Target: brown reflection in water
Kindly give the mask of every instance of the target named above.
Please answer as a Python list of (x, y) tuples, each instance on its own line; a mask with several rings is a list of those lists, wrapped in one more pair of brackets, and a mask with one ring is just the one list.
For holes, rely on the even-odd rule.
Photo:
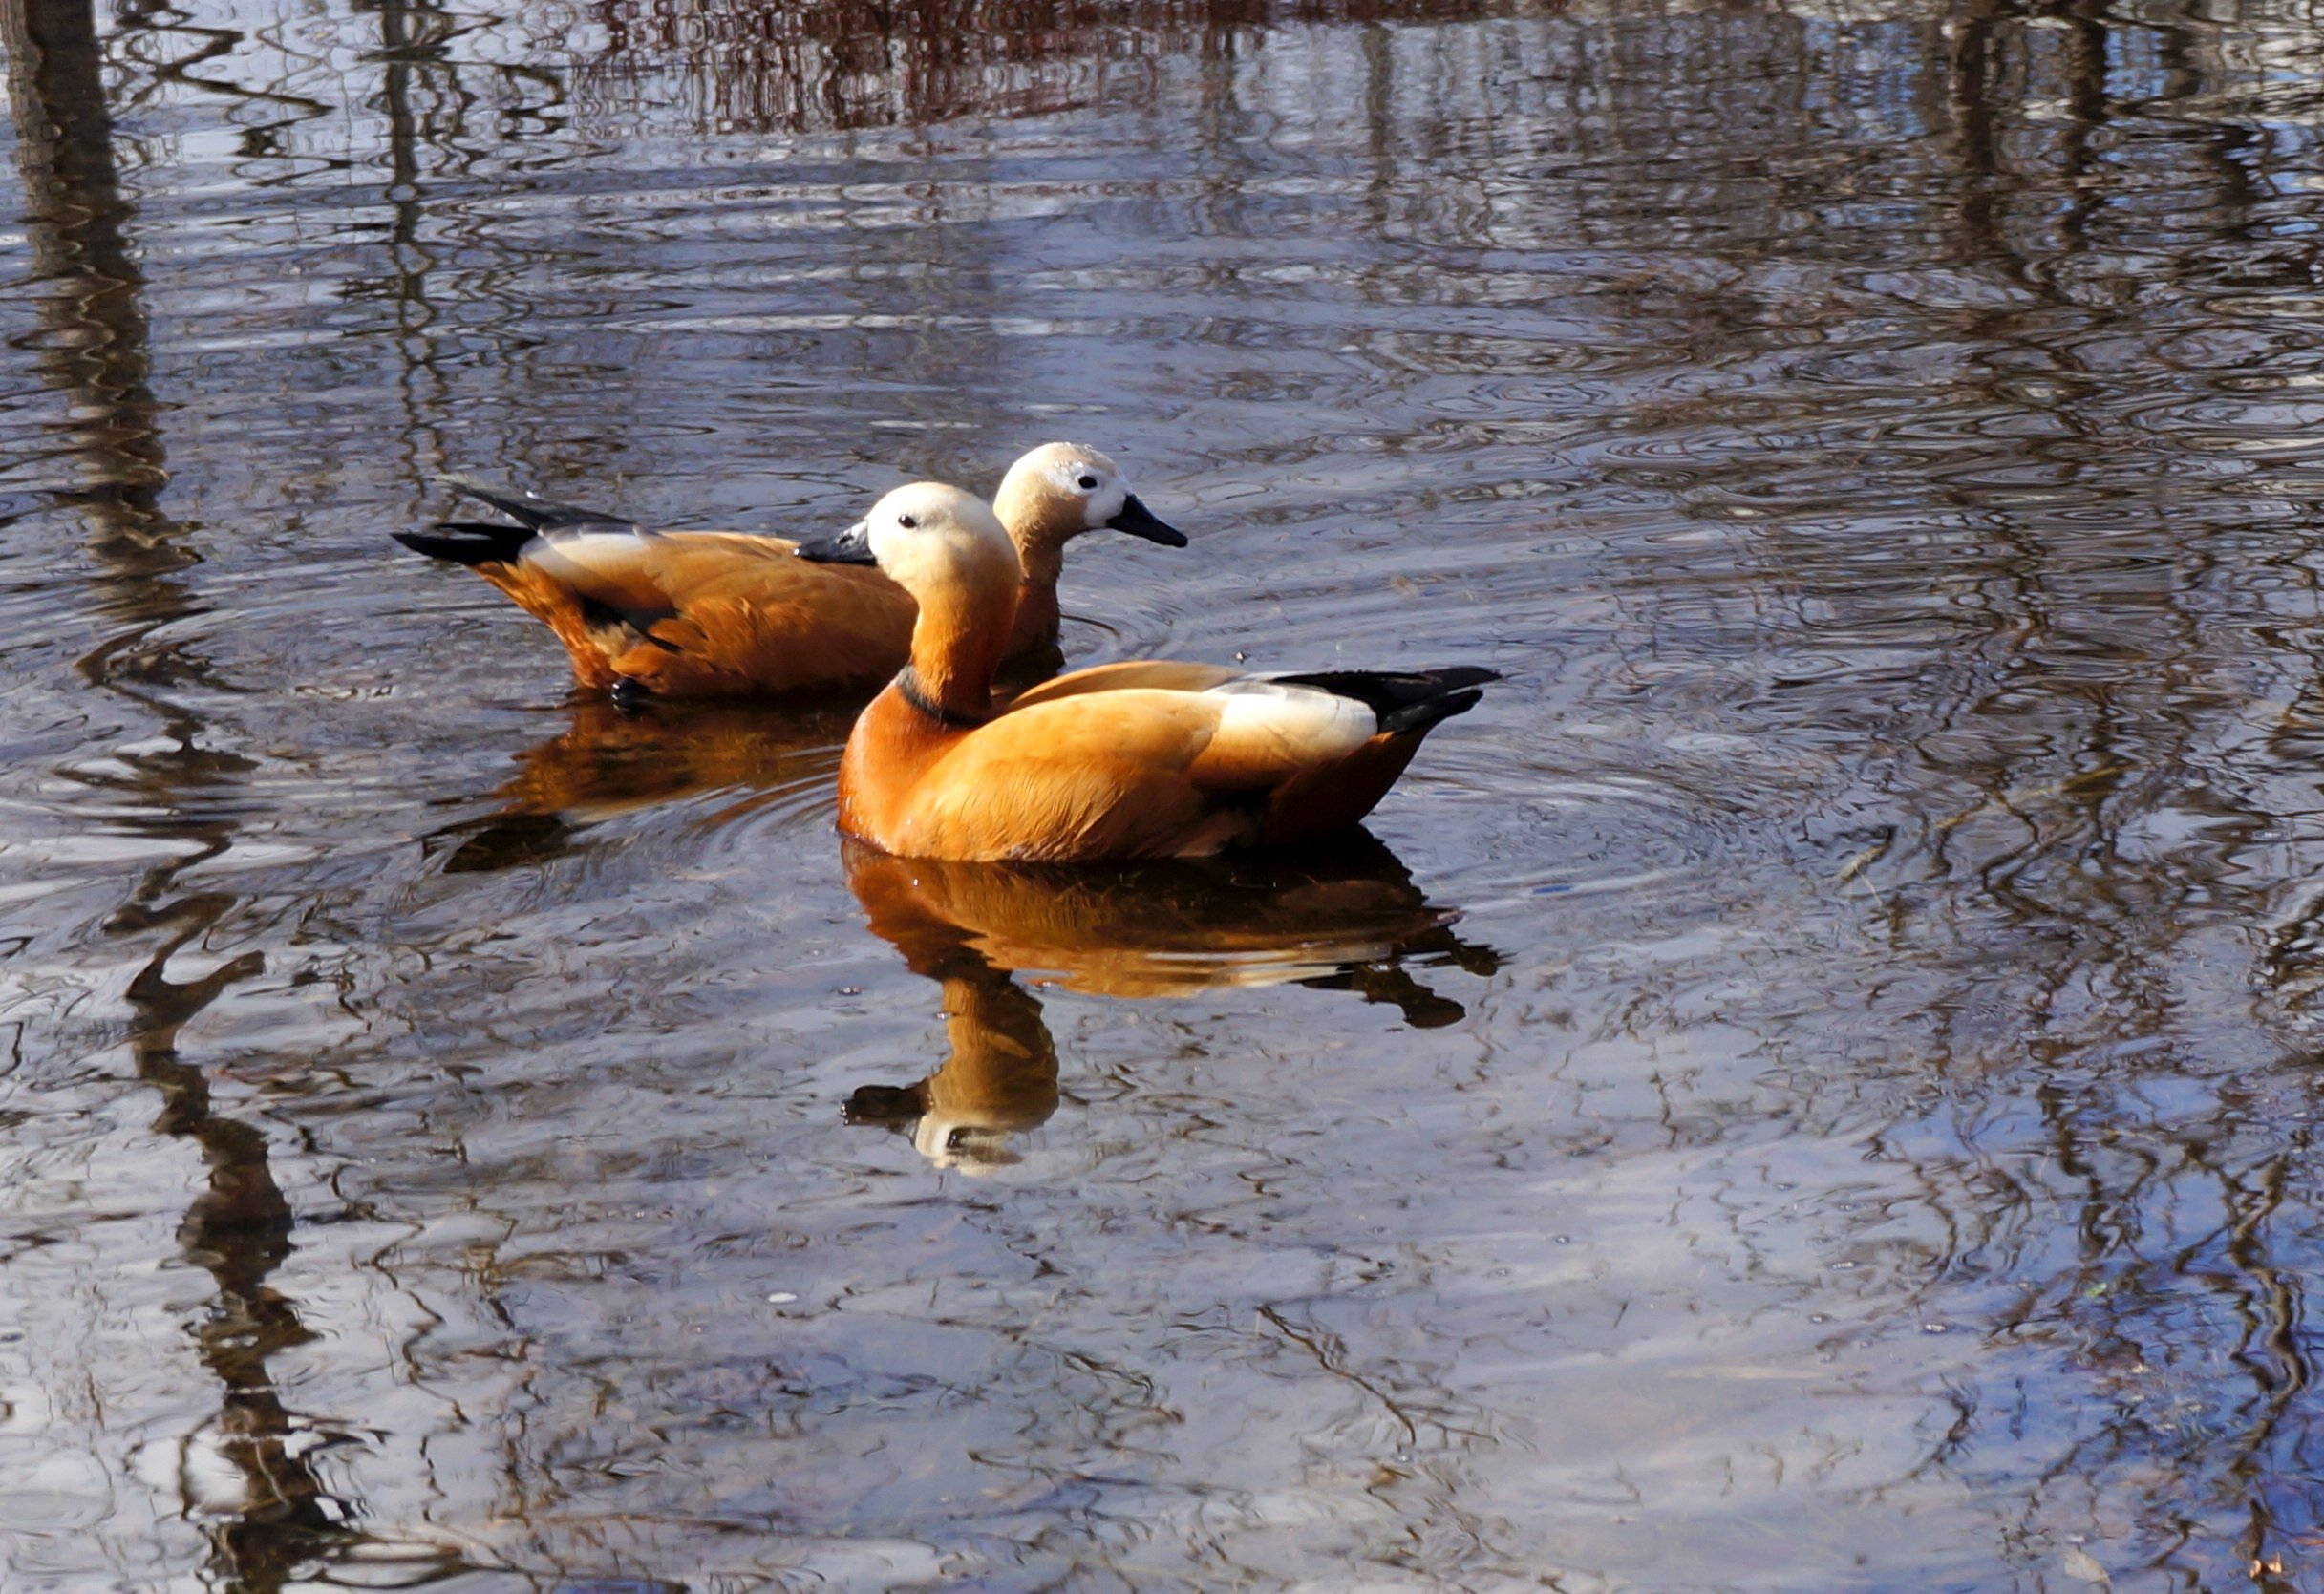
[[(516, 754), (520, 772), (490, 794), (499, 806), (489, 816), (450, 825), (427, 838), (431, 849), (452, 848), (442, 866), (449, 872), (476, 872), (540, 863), (570, 852), (581, 830), (636, 811), (713, 792), (736, 792), (737, 807), (716, 816), (723, 821), (754, 807), (827, 790), (861, 701), (838, 696), (819, 707), (659, 700), (626, 709), (594, 692), (569, 698), (565, 730)], [(1054, 674), (1063, 656), (1055, 648), (1008, 661), (999, 686), (1005, 691), (1021, 690)]]
[(602, 56), (580, 74), (576, 96), (612, 108), (635, 96), (643, 76), (672, 72), (687, 85), (684, 100), (699, 118), (721, 130), (799, 131), (922, 124), (969, 114), (1013, 117), (1054, 114), (1114, 97), (1162, 60), (1189, 53), (1210, 58), (1233, 55), (1238, 34), (1292, 22), (1447, 21), (1524, 11), (1524, 5), (1460, 0), (1118, 0), (1110, 4), (1064, 6), (1050, 0), (907, 0), (894, 5), (860, 0), (821, 0), (803, 6), (714, 0), (611, 0), (599, 10), (609, 38)]
[[(283, 1405), (267, 1369), (271, 1356), (310, 1337), (291, 1304), (267, 1282), (290, 1251), (294, 1219), (271, 1169), (264, 1133), (213, 1110), (207, 1077), (178, 1052), (180, 1030), (233, 986), (264, 971), (264, 958), (248, 952), (188, 983), (168, 978), (169, 960), (220, 924), (238, 900), (213, 891), (172, 896), (180, 872), (227, 852), (238, 831), (215, 793), (253, 769), (249, 759), (203, 746), (209, 727), (199, 713), (153, 689), (191, 684), (217, 687), (207, 663), (180, 645), (146, 646), (150, 629), (199, 611), (175, 574), (197, 560), (159, 500), (168, 474), (150, 379), (149, 326), (140, 298), (146, 286), (124, 230), (135, 210), (119, 183), (92, 5), (65, 0), (0, 0), (0, 40), (5, 42), (35, 279), (41, 282), (42, 375), (73, 404), (76, 459), (88, 482), (75, 497), (91, 527), (90, 548), (102, 567), (92, 597), (99, 610), (133, 624), (80, 660), (82, 677), (159, 716), (169, 748), (116, 755), (128, 776), (86, 777), (133, 795), (127, 825), (185, 847), (175, 861), (146, 873), (107, 931), (162, 939), (128, 985), (129, 1041), (138, 1077), (162, 1097), (155, 1131), (194, 1142), (208, 1172), (178, 1232), (184, 1255), (216, 1282), (216, 1303), (195, 1334), (201, 1360), (224, 1390), (212, 1432), (188, 1439), (237, 1476), (232, 1498), (186, 1498), (185, 1510), (211, 1537), (213, 1572), (235, 1589), (270, 1590), (350, 1541), (353, 1508), (324, 1488), (307, 1457), (330, 1437)], [(189, 1491), (198, 1472), (215, 1496), (218, 1480), (206, 1468), (188, 1466)]]
[(572, 851), (579, 831), (623, 815), (709, 792), (736, 791), (739, 807), (718, 816), (728, 819), (755, 805), (828, 786), (852, 719), (851, 708), (775, 712), (757, 705), (662, 702), (629, 711), (592, 694), (572, 699), (566, 729), (517, 755), (520, 771), (492, 794), (499, 805), (490, 816), (447, 826), (427, 839), (431, 849), (451, 847), (442, 866), (449, 872), (481, 872), (544, 862)]
[(309, 1457), (324, 1445), (352, 1438), (318, 1428), (283, 1404), (267, 1367), (275, 1353), (311, 1339), (293, 1305), (267, 1283), (290, 1251), (295, 1218), (270, 1168), (267, 1137), (251, 1125), (215, 1113), (206, 1075), (178, 1053), (179, 1030), (229, 988), (265, 970), (257, 952), (231, 959), (197, 981), (174, 982), (167, 976), (168, 960), (213, 926), (236, 903), (231, 896), (196, 892), (153, 908), (134, 904), (117, 915), (108, 927), (117, 933), (166, 932), (167, 939), (130, 984), (131, 1045), (139, 1077), (162, 1096), (155, 1131), (193, 1141), (207, 1169), (206, 1189), (191, 1203), (178, 1235), (185, 1255), (216, 1281), (217, 1302), (197, 1333), (200, 1358), (224, 1391), (212, 1430), (189, 1440), (238, 1475), (234, 1498), (188, 1499), (206, 1522), (213, 1545), (212, 1569), (242, 1590), (280, 1589), (299, 1569), (352, 1542), (352, 1507), (323, 1486)]
[(979, 864), (899, 859), (851, 841), (842, 843), (849, 882), (874, 932), (899, 948), (910, 969), (940, 984), (951, 1053), (934, 1073), (908, 1087), (859, 1087), (846, 1107), (849, 1120), (904, 1126), (922, 1154), (941, 1166), (989, 1167), (1013, 1160), (1006, 1137), (1045, 1122), (1058, 1103), (1058, 1059), (1038, 1001), (1011, 977), (1018, 972), (1075, 992), (1119, 997), (1183, 996), (1220, 988), (1296, 983), (1395, 1006), (1414, 1028), (1440, 1028), (1465, 1016), (1461, 1005), (1434, 991), (1405, 968), (1408, 958), (1453, 964), (1480, 977), (1499, 969), (1500, 953), (1453, 933), (1457, 911), (1430, 903), (1395, 854), (1361, 830), (1315, 848), (1119, 869)]
[(400, 390), (406, 419), (397, 442), (417, 475), (420, 455), (438, 465), (444, 457), (433, 417), (443, 414), (445, 383), (434, 363), (428, 336), (437, 315), (427, 296), (427, 278), (437, 260), (420, 236), (424, 204), (419, 150), (424, 138), (436, 141), (447, 152), (456, 148), (465, 96), (448, 95), (450, 109), (440, 126), (424, 120), (414, 105), (415, 72), (440, 55), (455, 25), (437, 9), (391, 0), (379, 0), (381, 98), (388, 129), (389, 167), (385, 202), (394, 221), (385, 241), (393, 267), (386, 282), (369, 289), (392, 300), (402, 368)]
[[(156, 501), (168, 474), (151, 388), (143, 275), (135, 263), (123, 227), (133, 209), (119, 183), (92, 0), (0, 0), (0, 41), (6, 48), (10, 96), (25, 196), (26, 227), (44, 331), (36, 361), (41, 376), (73, 402), (76, 455), (90, 478), (79, 495), (93, 532), (92, 551), (121, 577), (153, 577), (192, 563)], [(105, 583), (98, 600), (115, 612), (182, 608), (181, 593), (133, 580)]]

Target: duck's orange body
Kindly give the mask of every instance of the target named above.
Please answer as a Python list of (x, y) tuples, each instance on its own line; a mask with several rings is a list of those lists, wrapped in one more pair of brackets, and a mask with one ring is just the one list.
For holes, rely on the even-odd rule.
[[(1154, 661), (1100, 667), (1041, 684), (994, 713), (990, 685), (1010, 627), (1015, 579), (1009, 540), (989, 509), (957, 490), (923, 484), (885, 498), (857, 538), (920, 602), (908, 668), (863, 712), (850, 735), (839, 780), (839, 827), (898, 856), (969, 861), (1142, 859), (1205, 856), (1232, 846), (1293, 841), (1355, 823), (1395, 782), (1431, 725), (1474, 706), (1489, 669), (1259, 677), (1220, 667)], [(816, 543), (807, 558), (862, 557), (862, 548)]]
[(1288, 737), (1274, 725), (1237, 723), (1233, 694), (1215, 690), (1247, 679), (1234, 670), (1186, 664), (1176, 681), (1115, 688), (1073, 674), (1052, 684), (1084, 689), (1060, 700), (1030, 694), (982, 725), (947, 725), (892, 683), (864, 712), (849, 739), (839, 781), (839, 825), (844, 832), (902, 856), (960, 860), (1068, 860), (1200, 857), (1234, 846), (1295, 841), (1353, 825), (1374, 807), (1410, 762), (1423, 732), (1378, 733), (1352, 741), (1344, 730), (1317, 722)]
[[(657, 531), (528, 497), (516, 498), (455, 479), (453, 485), (518, 519), (514, 527), (462, 521), (397, 538), (416, 550), (468, 566), (551, 629), (570, 655), (575, 681), (585, 689), (677, 697), (800, 694), (870, 688), (893, 676), (906, 662), (916, 606), (906, 590), (875, 569), (808, 563), (788, 539), (741, 533)], [(1056, 589), (1065, 542), (1098, 524), (1176, 545), (1185, 541), (1126, 493), (1064, 492), (1057, 482), (1086, 479), (1118, 487), (1119, 472), (1097, 451), (1054, 444), (1028, 453), (1002, 484), (1024, 575), (1005, 651), (1014, 656), (1054, 647), (1059, 616)]]
[(605, 691), (626, 682), (656, 696), (693, 697), (805, 693), (876, 682), (893, 673), (906, 659), (915, 606), (907, 594), (874, 572), (821, 568), (797, 558), (789, 540), (723, 533), (584, 532), (564, 540), (537, 536), (513, 559), (475, 565), (478, 573), (552, 630), (569, 653), (576, 684)]

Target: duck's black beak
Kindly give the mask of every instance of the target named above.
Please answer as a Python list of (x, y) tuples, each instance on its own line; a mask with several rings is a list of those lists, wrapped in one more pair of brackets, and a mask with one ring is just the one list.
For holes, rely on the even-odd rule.
[(860, 521), (834, 536), (800, 542), (794, 551), (798, 557), (818, 563), (873, 565), (877, 563), (870, 544), (868, 521)]
[(1121, 510), (1105, 523), (1107, 527), (1168, 547), (1185, 547), (1188, 542), (1185, 535), (1158, 518), (1133, 494), (1126, 497)]

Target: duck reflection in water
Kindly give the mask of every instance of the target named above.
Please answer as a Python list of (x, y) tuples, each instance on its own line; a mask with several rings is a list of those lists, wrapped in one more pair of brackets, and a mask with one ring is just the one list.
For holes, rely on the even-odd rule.
[(624, 709), (600, 696), (572, 700), (566, 729), (516, 755), (520, 770), (492, 793), (499, 805), (491, 815), (448, 826), (430, 837), (432, 847), (451, 849), (443, 866), (448, 873), (482, 872), (544, 863), (570, 852), (581, 831), (624, 815), (708, 792), (731, 791), (743, 810), (813, 787), (828, 788), (852, 715), (852, 704), (775, 713), (760, 706), (658, 703), (644, 711)]
[(909, 1086), (864, 1085), (844, 1109), (848, 1122), (896, 1126), (936, 1165), (981, 1173), (1016, 1160), (1008, 1137), (1043, 1123), (1058, 1106), (1058, 1060), (1040, 1003), (1013, 975), (1083, 994), (1152, 998), (1288, 983), (1357, 992), (1365, 1001), (1393, 1004), (1413, 1028), (1439, 1028), (1464, 1017), (1464, 1008), (1416, 979), (1407, 963), (1450, 964), (1480, 977), (1499, 969), (1500, 953), (1454, 934), (1457, 910), (1430, 903), (1391, 850), (1360, 829), (1307, 848), (1119, 867), (975, 863), (899, 859), (855, 841), (842, 843), (848, 880), (873, 931), (898, 947), (910, 969), (940, 984), (951, 1054), (932, 1074)]

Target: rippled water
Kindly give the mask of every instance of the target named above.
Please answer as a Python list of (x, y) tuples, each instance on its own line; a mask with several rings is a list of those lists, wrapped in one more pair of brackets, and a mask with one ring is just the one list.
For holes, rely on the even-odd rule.
[[(2324, 1589), (2324, 1460), (2312, 1435), (2324, 874), (2315, 423), (2324, 419), (2324, 22), (2303, 5), (1542, 7), (852, 5), (115, 6), (0, 2), (14, 201), (0, 372), (0, 1582), (14, 1589)], [(1067, 656), (1497, 666), (1510, 679), (1436, 736), (1363, 838), (1311, 854), (1124, 873), (913, 869), (842, 849), (829, 825), (843, 712), (616, 712), (571, 699), (554, 643), (480, 584), (387, 540), (448, 507), (434, 472), (472, 471), (666, 524), (829, 529), (909, 474), (990, 486), (1015, 452), (1055, 435), (1113, 450), (1192, 549), (1084, 543), (1067, 576)]]

